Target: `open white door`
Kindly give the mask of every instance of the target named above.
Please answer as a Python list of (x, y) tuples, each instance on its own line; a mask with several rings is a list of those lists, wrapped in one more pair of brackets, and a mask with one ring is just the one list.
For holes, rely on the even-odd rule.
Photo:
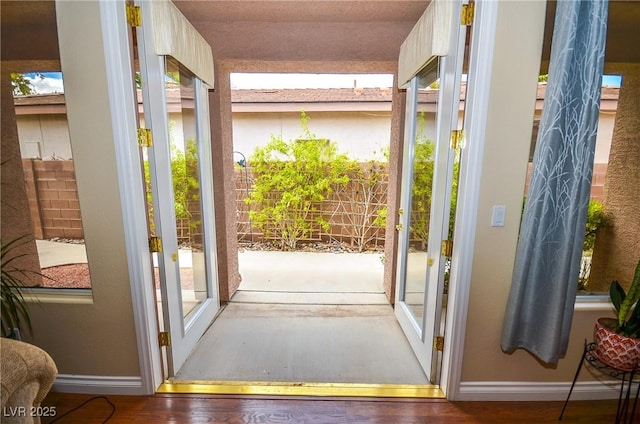
[[(166, 345), (167, 378), (175, 375), (212, 321), (219, 309), (211, 155), (207, 84), (199, 74), (199, 64), (183, 64), (173, 56), (189, 61), (190, 57), (179, 45), (174, 56), (171, 47), (158, 49), (159, 38), (174, 33), (182, 15), (168, 2), (146, 2), (141, 2), (142, 26), (138, 28), (137, 39), (140, 64), (140, 76), (144, 107), (144, 127), (151, 130), (152, 142), (143, 155), (152, 200), (150, 209), (153, 240), (157, 245), (154, 262), (157, 267), (159, 297), (162, 306), (161, 339)], [(192, 47), (202, 43), (193, 27), (180, 28), (178, 43)], [(183, 40), (193, 35), (197, 40)]]
[(450, 10), (445, 10), (444, 17), (451, 20), (450, 25), (434, 26), (431, 31), (443, 30), (451, 32), (449, 38), (434, 33), (434, 38), (446, 38), (449, 44), (440, 54), (429, 54), (413, 75), (406, 86), (407, 96), (401, 191), (401, 207), (399, 211), (398, 238), (398, 259), (395, 312), (401, 326), (428, 378), (435, 384), (439, 382), (444, 316), (443, 301), (450, 245), (449, 228), (454, 168), (457, 151), (451, 146), (452, 130), (458, 129), (460, 90), (464, 45), (464, 26), (460, 25), (461, 2), (449, 3)]

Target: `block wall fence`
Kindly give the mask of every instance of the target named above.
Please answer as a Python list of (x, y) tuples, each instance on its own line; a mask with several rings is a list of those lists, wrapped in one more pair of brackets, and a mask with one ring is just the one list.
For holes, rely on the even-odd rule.
[[(84, 238), (73, 160), (57, 160), (23, 159), (22, 161), (34, 233), (37, 239), (51, 239), (55, 238), (78, 239)], [(322, 207), (325, 214), (330, 216), (329, 220), (331, 227), (328, 231), (317, 228), (305, 241), (309, 242), (320, 241), (337, 241), (353, 245), (353, 234), (348, 227), (353, 223), (352, 215), (357, 212), (358, 208), (353, 208), (343, 192), (327, 199)], [(267, 237), (255, 227), (251, 225), (248, 214), (250, 207), (244, 200), (251, 189), (252, 175), (239, 168), (235, 173), (238, 240), (244, 243), (269, 241)], [(590, 198), (602, 201), (607, 168), (607, 164), (595, 164)], [(375, 186), (373, 201), (371, 205), (376, 211), (386, 205), (386, 194), (387, 186), (386, 179)], [(179, 242), (188, 244), (190, 237), (189, 220), (180, 220), (177, 231)], [(368, 236), (370, 245), (379, 246), (384, 244), (384, 229), (372, 228)]]

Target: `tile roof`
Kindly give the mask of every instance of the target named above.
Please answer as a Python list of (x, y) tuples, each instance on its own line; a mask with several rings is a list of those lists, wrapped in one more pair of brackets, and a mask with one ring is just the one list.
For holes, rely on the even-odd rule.
[[(333, 88), (331, 89), (248, 89), (232, 90), (232, 103), (240, 104), (263, 103), (331, 103), (374, 102), (390, 102), (392, 97), (392, 88)], [(21, 96), (15, 97), (14, 102), (15, 106), (60, 105), (65, 104), (64, 94), (37, 94), (39, 95)], [(602, 100), (614, 100), (618, 98), (619, 88), (602, 87)], [(437, 90), (420, 92), (420, 102), (435, 102)], [(537, 99), (544, 99), (547, 84), (538, 84)], [(462, 90), (462, 98), (464, 98), (464, 90)], [(141, 101), (140, 94), (137, 101)], [(169, 100), (174, 100), (172, 95)], [(178, 97), (176, 94), (175, 101)]]
[(246, 89), (232, 90), (232, 103), (317, 103), (340, 102), (387, 102), (391, 101), (392, 93), (392, 88), (332, 88), (328, 89)]

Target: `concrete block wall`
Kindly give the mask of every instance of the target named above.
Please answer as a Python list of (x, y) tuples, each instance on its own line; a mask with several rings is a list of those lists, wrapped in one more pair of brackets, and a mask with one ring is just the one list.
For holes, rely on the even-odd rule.
[(34, 230), (36, 238), (50, 239), (55, 238), (83, 239), (84, 236), (73, 161), (69, 160), (55, 160), (23, 159), (23, 166), (31, 215), (34, 223)]

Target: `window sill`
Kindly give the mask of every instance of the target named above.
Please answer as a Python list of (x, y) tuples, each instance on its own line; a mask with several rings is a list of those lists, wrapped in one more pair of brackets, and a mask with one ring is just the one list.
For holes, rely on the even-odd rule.
[(36, 288), (24, 290), (22, 292), (25, 302), (32, 303), (61, 304), (93, 304), (93, 297), (91, 289), (61, 289)]
[(613, 310), (613, 306), (609, 300), (609, 296), (605, 295), (585, 295), (583, 296), (577, 296), (575, 303), (574, 311), (599, 311), (610, 312)]

